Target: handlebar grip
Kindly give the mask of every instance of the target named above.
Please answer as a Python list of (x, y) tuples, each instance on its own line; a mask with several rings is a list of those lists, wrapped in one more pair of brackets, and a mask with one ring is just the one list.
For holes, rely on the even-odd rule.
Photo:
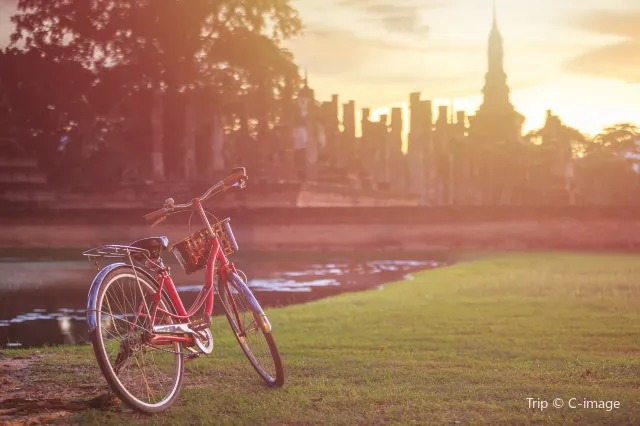
[(225, 186), (230, 186), (234, 184), (239, 180), (242, 178), (246, 178), (246, 169), (243, 167), (233, 168), (233, 174), (224, 179), (223, 182)]
[(150, 221), (154, 221), (158, 220), (164, 216), (165, 216), (167, 212), (165, 209), (161, 209), (147, 214), (143, 216), (144, 219)]

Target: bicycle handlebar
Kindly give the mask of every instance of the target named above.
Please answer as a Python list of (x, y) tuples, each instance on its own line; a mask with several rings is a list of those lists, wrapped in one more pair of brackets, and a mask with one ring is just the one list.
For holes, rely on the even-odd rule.
[(165, 216), (166, 213), (167, 215), (167, 211), (165, 209), (161, 209), (147, 214), (143, 216), (144, 219), (150, 221), (155, 221), (160, 219)]
[[(243, 188), (247, 177), (245, 167), (233, 168), (231, 175), (215, 184), (211, 187), (201, 196), (196, 198), (202, 203), (214, 195), (225, 191), (237, 184), (241, 188)], [(195, 199), (188, 203), (182, 204), (176, 204), (172, 198), (168, 198), (165, 202), (164, 208), (147, 214), (143, 216), (144, 219), (150, 221), (160, 221), (167, 215), (191, 208)]]

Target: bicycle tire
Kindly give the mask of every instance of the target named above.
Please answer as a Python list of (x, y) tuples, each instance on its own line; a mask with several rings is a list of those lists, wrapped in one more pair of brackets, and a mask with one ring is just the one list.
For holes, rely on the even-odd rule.
[[(146, 414), (153, 414), (167, 410), (176, 400), (180, 392), (184, 377), (184, 362), (181, 343), (174, 343), (173, 350), (178, 353), (172, 356), (176, 363), (173, 369), (173, 379), (169, 393), (158, 403), (146, 403), (135, 396), (121, 381), (110, 362), (102, 337), (103, 333), (102, 306), (106, 294), (113, 282), (122, 277), (135, 279), (136, 275), (139, 281), (151, 291), (157, 292), (159, 285), (151, 276), (144, 273), (136, 268), (135, 275), (132, 267), (123, 265), (115, 268), (105, 275), (100, 283), (95, 307), (97, 316), (96, 328), (91, 334), (94, 352), (101, 371), (111, 389), (127, 406), (136, 411)], [(176, 314), (174, 306), (163, 292), (161, 299), (166, 310)], [(122, 352), (122, 342), (119, 348)], [(138, 363), (138, 369), (143, 370)], [(147, 382), (147, 390), (150, 387)], [(151, 349), (155, 351), (160, 349)], [(107, 317), (110, 315), (105, 313)]]
[[(280, 354), (275, 341), (271, 332), (266, 333), (259, 328), (259, 331), (266, 341), (273, 363), (275, 376), (270, 375), (258, 360), (249, 346), (246, 339), (241, 336), (234, 313), (230, 311), (227, 299), (226, 287), (224, 281), (220, 280), (218, 293), (223, 305), (227, 319), (239, 345), (252, 366), (258, 374), (270, 387), (279, 388), (284, 384), (284, 370)], [(230, 285), (247, 300), (245, 307), (249, 309), (257, 324), (260, 320), (260, 316), (264, 314), (258, 303), (248, 287), (235, 272), (230, 277)]]

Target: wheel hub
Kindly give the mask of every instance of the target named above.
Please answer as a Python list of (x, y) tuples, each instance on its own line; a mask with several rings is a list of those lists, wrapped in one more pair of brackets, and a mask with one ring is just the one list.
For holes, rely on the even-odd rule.
[(143, 332), (133, 332), (126, 335), (121, 343), (121, 353), (123, 353), (125, 359), (130, 356), (134, 355), (142, 350), (142, 344)]

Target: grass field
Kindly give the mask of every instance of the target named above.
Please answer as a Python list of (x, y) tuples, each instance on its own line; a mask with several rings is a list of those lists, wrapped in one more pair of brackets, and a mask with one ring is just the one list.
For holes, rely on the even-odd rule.
[[(188, 363), (185, 386), (177, 404), (165, 414), (147, 417), (116, 409), (83, 411), (66, 420), (90, 423), (206, 424), (211, 423), (271, 424), (377, 424), (390, 422), (408, 424), (640, 424), (640, 256), (627, 254), (526, 254), (499, 255), (418, 274), (412, 280), (389, 284), (380, 290), (349, 294), (268, 312), (286, 367), (286, 385), (278, 391), (266, 388), (245, 360), (223, 319), (217, 317), (213, 327), (216, 338), (215, 355)], [(96, 378), (97, 366), (90, 348), (51, 348), (43, 350), (37, 365), (43, 386), (80, 386)], [(590, 401), (619, 401), (619, 409), (568, 407), (570, 397), (573, 405)], [(532, 401), (549, 401), (547, 409), (529, 408)], [(554, 398), (562, 398), (564, 406), (558, 409), (551, 406)], [(25, 351), (6, 351), (5, 356), (25, 355)]]

